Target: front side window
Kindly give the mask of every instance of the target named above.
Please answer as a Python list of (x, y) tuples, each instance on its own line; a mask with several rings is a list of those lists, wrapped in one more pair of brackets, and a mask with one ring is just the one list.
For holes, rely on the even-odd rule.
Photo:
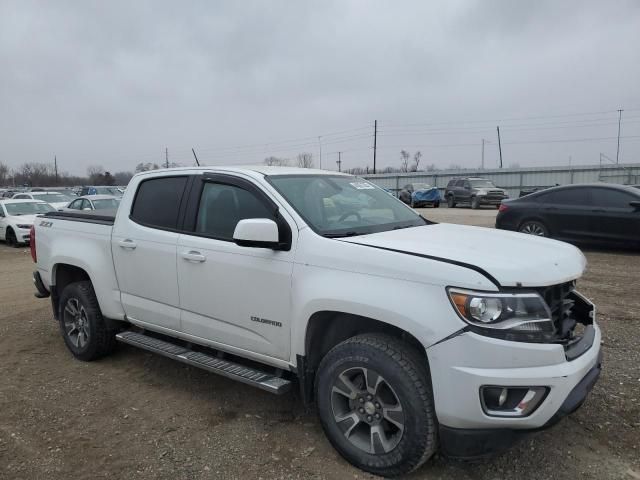
[(605, 208), (631, 209), (630, 202), (639, 200), (639, 199), (627, 193), (607, 188), (596, 188), (592, 190), (592, 202), (594, 206)]
[(38, 202), (23, 202), (19, 203), (5, 204), (8, 215), (16, 216), (25, 215), (30, 215), (41, 214), (53, 211), (56, 211), (53, 207), (46, 203)]
[(401, 202), (366, 180), (352, 176), (308, 175), (292, 175), (290, 176), (272, 176), (267, 179), (317, 233), (329, 237), (335, 237), (360, 235), (428, 224), (425, 220)]
[(138, 223), (148, 226), (164, 229), (177, 229), (178, 215), (181, 200), (187, 181), (187, 176), (181, 176), (179, 177), (160, 177), (147, 180), (141, 182), (138, 188), (131, 212), (131, 218)]
[(81, 207), (82, 200), (75, 200), (70, 204), (68, 208), (73, 209), (80, 209)]
[(223, 240), (232, 240), (236, 225), (242, 219), (262, 218), (275, 219), (268, 206), (251, 192), (234, 185), (219, 183), (208, 182), (204, 184), (199, 204), (196, 228), (197, 233)]

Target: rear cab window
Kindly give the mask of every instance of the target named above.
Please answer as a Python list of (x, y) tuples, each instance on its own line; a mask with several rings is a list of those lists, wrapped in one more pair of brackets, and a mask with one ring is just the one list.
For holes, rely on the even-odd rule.
[(188, 180), (188, 176), (175, 176), (171, 177), (157, 177), (142, 181), (138, 187), (130, 214), (130, 219), (144, 226), (161, 229), (174, 230), (178, 229), (178, 218), (182, 197)]

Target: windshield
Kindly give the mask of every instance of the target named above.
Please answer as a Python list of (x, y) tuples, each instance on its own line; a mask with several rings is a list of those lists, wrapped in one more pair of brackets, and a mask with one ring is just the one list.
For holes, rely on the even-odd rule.
[(267, 177), (269, 181), (286, 199), (315, 231), (327, 237), (335, 237), (359, 235), (409, 227), (425, 225), (426, 221), (412, 210), (380, 188), (361, 178), (349, 176), (307, 175), (292, 175)]
[(71, 201), (73, 197), (60, 193), (31, 193), (35, 200), (36, 199), (51, 203), (67, 203)]
[(93, 203), (94, 209), (98, 210), (105, 209), (117, 209), (120, 202), (118, 199), (99, 199), (97, 200), (93, 200)]
[(479, 180), (469, 180), (470, 183), (473, 188), (496, 188), (494, 184), (491, 181), (482, 179), (477, 179)]
[(427, 190), (431, 189), (431, 186), (429, 184), (423, 183), (414, 183), (413, 186), (415, 191), (422, 190)]
[(96, 193), (96, 194), (103, 195), (107, 195), (122, 196), (122, 192), (117, 188), (115, 187), (95, 187)]
[(46, 203), (32, 202), (22, 202), (20, 203), (15, 203), (5, 204), (8, 215), (13, 216), (27, 215), (40, 214), (48, 212), (55, 211), (55, 209), (51, 206)]

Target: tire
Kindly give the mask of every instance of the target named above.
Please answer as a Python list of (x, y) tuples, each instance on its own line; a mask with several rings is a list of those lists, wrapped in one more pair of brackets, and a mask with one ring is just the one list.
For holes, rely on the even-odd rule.
[(440, 202), (438, 201), (433, 204), (433, 208), (439, 208), (440, 204)]
[(19, 246), (15, 233), (12, 228), (8, 228), (6, 231), (5, 240), (7, 246), (15, 248), (18, 248)]
[(454, 208), (456, 205), (455, 199), (453, 195), (449, 195), (447, 198), (447, 204), (448, 208)]
[(81, 281), (67, 285), (64, 289), (60, 298), (58, 316), (62, 335), (67, 347), (76, 358), (83, 361), (91, 361), (111, 353), (116, 347), (115, 331), (109, 329), (101, 313), (91, 282), (87, 281)]
[(409, 203), (409, 204), (411, 208), (415, 208), (415, 204), (413, 199), (411, 199)]
[(349, 462), (362, 470), (385, 477), (393, 477), (405, 474), (418, 468), (434, 454), (438, 445), (437, 422), (434, 410), (431, 383), (426, 364), (411, 346), (395, 338), (380, 334), (363, 334), (351, 338), (339, 344), (329, 351), (319, 365), (315, 387), (319, 417), (326, 435), (336, 450)]
[(479, 208), (480, 206), (480, 201), (478, 197), (477, 196), (473, 196), (471, 200), (471, 208), (474, 209), (474, 210)]
[(549, 237), (549, 231), (546, 226), (542, 223), (538, 221), (528, 220), (524, 220), (518, 228), (518, 232), (542, 237)]

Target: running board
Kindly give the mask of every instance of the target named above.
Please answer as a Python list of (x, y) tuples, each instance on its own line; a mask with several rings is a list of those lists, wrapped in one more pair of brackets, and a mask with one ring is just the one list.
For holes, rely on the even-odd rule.
[(180, 345), (175, 344), (133, 331), (127, 331), (116, 334), (116, 339), (121, 342), (162, 355), (192, 366), (200, 368), (253, 386), (275, 394), (284, 394), (290, 390), (291, 382), (286, 379), (232, 362), (204, 353), (193, 351)]

